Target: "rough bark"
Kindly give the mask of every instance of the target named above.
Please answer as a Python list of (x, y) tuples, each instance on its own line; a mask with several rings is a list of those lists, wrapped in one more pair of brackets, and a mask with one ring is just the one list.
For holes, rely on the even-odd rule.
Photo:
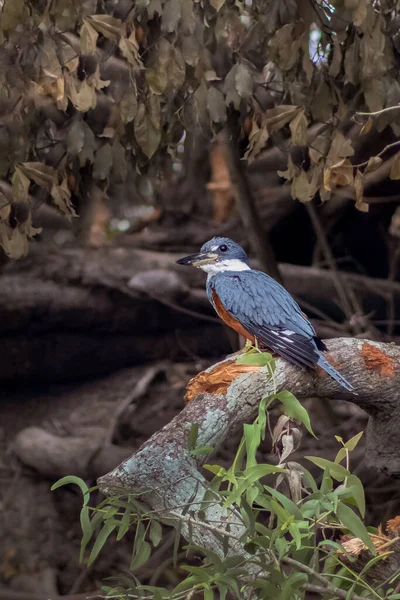
[[(97, 480), (105, 494), (116, 492), (142, 494), (144, 499), (161, 517), (181, 526), (182, 535), (222, 555), (226, 551), (220, 537), (229, 533), (230, 552), (245, 553), (244, 549), (238, 539), (244, 531), (235, 514), (224, 511), (219, 503), (212, 504), (200, 515), (199, 510), (208, 484), (200, 471), (203, 459), (192, 456), (187, 448), (188, 435), (194, 422), (199, 425), (197, 444), (210, 446), (216, 449), (246, 422), (255, 418), (261, 396), (274, 392), (274, 382), (268, 378), (267, 368), (241, 375), (232, 381), (225, 391), (217, 394), (202, 393), (192, 400), (180, 414), (161, 430), (153, 435), (138, 451), (112, 471)], [(348, 338), (331, 340), (328, 344), (331, 360), (354, 385), (358, 396), (341, 388), (323, 372), (305, 372), (280, 359), (276, 360), (275, 383), (277, 391), (288, 388), (300, 399), (315, 397), (323, 400), (333, 398), (350, 401), (364, 409), (370, 416), (367, 432), (366, 460), (371, 466), (393, 477), (400, 476), (400, 442), (398, 434), (400, 423), (399, 385), (400, 381), (400, 350), (391, 345)]]

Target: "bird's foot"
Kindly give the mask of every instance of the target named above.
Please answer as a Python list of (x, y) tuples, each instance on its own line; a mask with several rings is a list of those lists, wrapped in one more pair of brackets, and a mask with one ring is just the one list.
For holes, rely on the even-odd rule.
[(250, 340), (246, 340), (245, 346), (243, 348), (236, 352), (227, 356), (228, 358), (233, 357), (238, 357), (259, 352), (263, 352), (259, 348), (257, 340), (256, 340), (254, 345), (252, 344)]

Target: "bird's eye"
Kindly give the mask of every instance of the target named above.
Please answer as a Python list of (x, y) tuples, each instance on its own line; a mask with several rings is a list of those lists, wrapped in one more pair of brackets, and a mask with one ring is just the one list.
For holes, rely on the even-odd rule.
[(226, 244), (223, 244), (219, 246), (219, 251), (224, 252), (225, 252), (229, 249), (228, 248)]

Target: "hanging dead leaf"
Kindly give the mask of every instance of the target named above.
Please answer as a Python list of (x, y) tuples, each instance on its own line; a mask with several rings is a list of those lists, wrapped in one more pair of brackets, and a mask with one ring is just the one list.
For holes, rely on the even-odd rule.
[(312, 171), (307, 173), (302, 170), (292, 179), (291, 192), (293, 199), (297, 199), (302, 202), (309, 202), (314, 198), (321, 184), (322, 174), (322, 168), (316, 167)]
[(225, 102), (227, 106), (233, 105), (236, 110), (240, 110), (241, 98), (237, 90), (236, 76), (238, 71), (238, 64), (235, 64), (232, 68), (227, 74), (223, 83), (223, 92), (226, 97)]
[(391, 180), (399, 180), (400, 178), (400, 152), (398, 152), (394, 157), (389, 176)]
[(96, 148), (96, 140), (95, 136), (93, 132), (90, 128), (85, 121), (81, 121), (81, 129), (84, 135), (84, 139), (83, 146), (79, 154), (79, 161), (81, 167), (85, 166), (87, 162), (93, 163), (94, 159), (94, 152)]
[(110, 80), (102, 80), (100, 76), (100, 68), (98, 64), (95, 70), (95, 72), (86, 79), (88, 86), (92, 88), (96, 91), (98, 91), (110, 85)]
[(193, 67), (197, 66), (199, 59), (201, 47), (196, 37), (192, 35), (183, 37), (182, 46), (182, 54), (184, 59), (187, 64)]
[(93, 175), (94, 179), (101, 180), (108, 179), (111, 171), (113, 160), (112, 149), (109, 143), (105, 143), (96, 151), (93, 166)]
[(57, 48), (55, 43), (50, 36), (46, 35), (42, 44), (39, 51), (39, 63), (41, 72), (44, 76), (56, 79), (62, 77), (62, 70), (57, 54)]
[(302, 109), (298, 106), (286, 105), (281, 105), (271, 109), (267, 110), (265, 114), (266, 118), (266, 123), (269, 131), (271, 132), (279, 130), (294, 119)]
[(0, 245), (7, 256), (13, 259), (18, 259), (27, 255), (29, 248), (29, 242), (35, 235), (39, 234), (42, 230), (41, 228), (33, 228), (31, 216), (30, 214), (24, 223), (19, 225), (15, 228), (11, 228), (6, 222), (0, 222)]
[(63, 215), (69, 220), (77, 216), (76, 212), (71, 200), (71, 192), (68, 187), (67, 178), (65, 177), (60, 185), (54, 184), (51, 189), (51, 196), (54, 204)]
[(84, 145), (85, 135), (84, 131), (82, 127), (82, 123), (81, 119), (77, 119), (73, 121), (68, 130), (67, 139), (67, 147), (68, 155), (72, 157), (78, 156), (82, 150)]
[(353, 173), (353, 167), (351, 163), (348, 159), (342, 159), (336, 164), (331, 166), (324, 169), (324, 177), (323, 175), (324, 188), (330, 192), (335, 186), (339, 186), (352, 185), (354, 180)]
[(98, 33), (91, 24), (89, 20), (84, 19), (83, 24), (80, 31), (80, 42), (81, 54), (84, 56), (92, 55), (96, 52), (97, 46)]
[(137, 93), (136, 86), (131, 84), (125, 91), (122, 97), (119, 105), (121, 118), (124, 124), (129, 123), (135, 119), (138, 110)]
[(66, 92), (72, 103), (79, 112), (86, 112), (91, 109), (96, 107), (97, 101), (95, 89), (89, 85), (86, 80), (79, 82), (77, 79), (70, 75), (66, 75)]
[(139, 104), (138, 111), (134, 123), (134, 130), (136, 142), (145, 155), (150, 159), (156, 151), (161, 141), (161, 132), (159, 128), (155, 127), (148, 113), (144, 104)]
[(164, 4), (162, 13), (161, 24), (161, 30), (166, 33), (172, 33), (176, 31), (181, 17), (181, 0), (167, 0)]
[(307, 130), (308, 122), (303, 108), (292, 120), (289, 125), (291, 133), (292, 144), (298, 146), (305, 146), (307, 143)]
[(86, 21), (90, 23), (94, 29), (108, 39), (115, 41), (118, 41), (121, 33), (121, 27), (122, 23), (120, 19), (118, 19), (106, 14), (102, 14), (100, 15), (92, 15), (86, 17)]
[(215, 87), (213, 86), (209, 88), (207, 96), (207, 106), (212, 122), (217, 123), (223, 124), (226, 120), (226, 107), (224, 95)]
[(211, 5), (214, 7), (217, 12), (222, 8), (225, 3), (226, 0), (210, 0)]
[(287, 171), (278, 171), (277, 173), (279, 176), (291, 181), (300, 174), (300, 169), (294, 164), (290, 154), (289, 153), (288, 160)]
[(0, 221), (7, 221), (10, 214), (11, 208), (11, 203), (10, 199), (5, 196), (1, 191), (0, 194)]
[(182, 55), (179, 49), (175, 47), (171, 48), (170, 57), (169, 61), (167, 65), (168, 82), (166, 87), (165, 92), (166, 97), (172, 100), (176, 94), (181, 88), (184, 82), (185, 78), (186, 69), (186, 65)]
[(364, 175), (370, 172), (372, 172), (376, 170), (382, 163), (383, 162), (381, 158), (377, 156), (372, 156), (368, 161), (368, 163), (364, 170)]
[(149, 59), (145, 75), (148, 86), (154, 94), (163, 94), (168, 84), (168, 75), (167, 68), (170, 58), (171, 45), (169, 43), (166, 39), (162, 38)]
[(349, 157), (354, 155), (354, 149), (352, 143), (350, 139), (346, 139), (343, 134), (339, 130), (335, 130), (332, 140), (330, 148), (326, 161), (328, 166), (332, 166), (338, 163), (341, 159)]
[(357, 168), (356, 174), (354, 180), (354, 188), (356, 196), (356, 208), (362, 212), (368, 212), (369, 208), (368, 204), (364, 202), (363, 189), (364, 191), (364, 178), (362, 173)]
[(252, 95), (253, 87), (253, 78), (251, 73), (248, 67), (245, 64), (239, 63), (235, 75), (235, 82), (236, 90), (239, 96), (244, 99), (248, 99)]
[(345, 6), (350, 5), (349, 8), (353, 9), (352, 10), (353, 23), (355, 27), (360, 27), (364, 22), (367, 16), (369, 2), (366, 0), (358, 0), (355, 4), (353, 0), (345, 0)]
[(138, 66), (142, 67), (143, 64), (140, 58), (139, 51), (139, 45), (136, 38), (136, 32), (137, 31), (133, 30), (128, 38), (122, 36), (119, 42), (119, 47), (122, 54), (130, 64), (134, 66)]
[(126, 151), (122, 144), (117, 141), (112, 145), (112, 171), (111, 175), (113, 182), (122, 183), (126, 180), (127, 170)]
[(360, 131), (360, 135), (364, 135), (368, 133), (371, 130), (373, 121), (371, 117), (368, 117), (367, 121), (364, 123)]
[(12, 179), (12, 196), (14, 202), (25, 202), (28, 198), (28, 192), (30, 183), (30, 179), (25, 175), (19, 167), (16, 167)]
[(309, 146), (309, 154), (310, 158), (313, 163), (317, 164), (326, 157), (330, 148), (331, 142), (331, 132), (327, 129), (323, 128), (321, 132), (312, 139)]
[(268, 46), (272, 49), (274, 57), (273, 58), (279, 69), (283, 71), (289, 71), (294, 67), (299, 57), (299, 51), (302, 44), (302, 37), (295, 34), (294, 30), (294, 26), (291, 22), (276, 31), (272, 38), (268, 41)]
[(243, 158), (247, 159), (250, 164), (255, 158), (267, 144), (269, 138), (269, 134), (267, 126), (265, 124), (259, 127), (255, 119), (253, 119), (251, 129), (249, 136), (249, 143), (246, 151)]
[(53, 167), (44, 164), (39, 162), (27, 162), (19, 165), (19, 169), (21, 170), (23, 174), (38, 185), (47, 189), (50, 190), (53, 185), (56, 181), (56, 172)]

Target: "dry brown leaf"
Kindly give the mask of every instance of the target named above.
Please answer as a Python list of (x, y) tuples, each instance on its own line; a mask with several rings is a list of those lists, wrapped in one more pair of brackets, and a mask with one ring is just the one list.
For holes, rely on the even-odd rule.
[(356, 208), (363, 212), (369, 212), (369, 205), (364, 202), (363, 190), (364, 188), (364, 178), (362, 173), (357, 169), (356, 174), (354, 180), (354, 186), (356, 197)]
[(289, 125), (291, 132), (291, 137), (293, 145), (300, 146), (305, 146), (307, 143), (307, 130), (308, 122), (303, 108), (292, 120)]
[(372, 127), (373, 121), (371, 117), (369, 117), (365, 123), (363, 125), (360, 131), (360, 135), (364, 135), (368, 133), (371, 129)]
[(341, 186), (352, 185), (354, 181), (353, 170), (353, 166), (351, 162), (346, 158), (341, 160), (337, 163), (330, 167), (330, 185), (337, 186)]
[(301, 107), (290, 105), (281, 105), (271, 109), (267, 110), (265, 114), (267, 127), (270, 132), (279, 130), (287, 124), (291, 122), (298, 114), (302, 110)]
[(82, 55), (85, 56), (91, 55), (95, 53), (97, 48), (98, 33), (87, 19), (84, 19), (84, 21), (80, 31), (80, 46)]
[(399, 180), (400, 178), (400, 152), (398, 152), (395, 156), (392, 164), (389, 176), (391, 180)]
[(19, 168), (26, 177), (33, 181), (38, 185), (47, 189), (50, 190), (56, 181), (56, 173), (53, 167), (44, 164), (39, 162), (27, 162), (19, 165)]
[(25, 202), (28, 197), (28, 192), (30, 184), (30, 180), (22, 171), (19, 167), (16, 167), (12, 179), (12, 196), (14, 202)]
[(90, 23), (94, 29), (108, 39), (115, 41), (118, 41), (121, 33), (121, 27), (122, 23), (120, 19), (118, 19), (106, 14), (102, 14), (100, 15), (93, 15), (86, 17), (86, 21)]
[(370, 172), (372, 172), (376, 170), (382, 163), (383, 162), (381, 158), (377, 156), (372, 156), (368, 161), (368, 163), (364, 170), (364, 175)]
[(54, 184), (51, 189), (51, 194), (53, 201), (55, 205), (65, 217), (69, 220), (77, 216), (75, 209), (71, 201), (71, 193), (68, 186), (67, 179), (65, 177), (60, 185)]

